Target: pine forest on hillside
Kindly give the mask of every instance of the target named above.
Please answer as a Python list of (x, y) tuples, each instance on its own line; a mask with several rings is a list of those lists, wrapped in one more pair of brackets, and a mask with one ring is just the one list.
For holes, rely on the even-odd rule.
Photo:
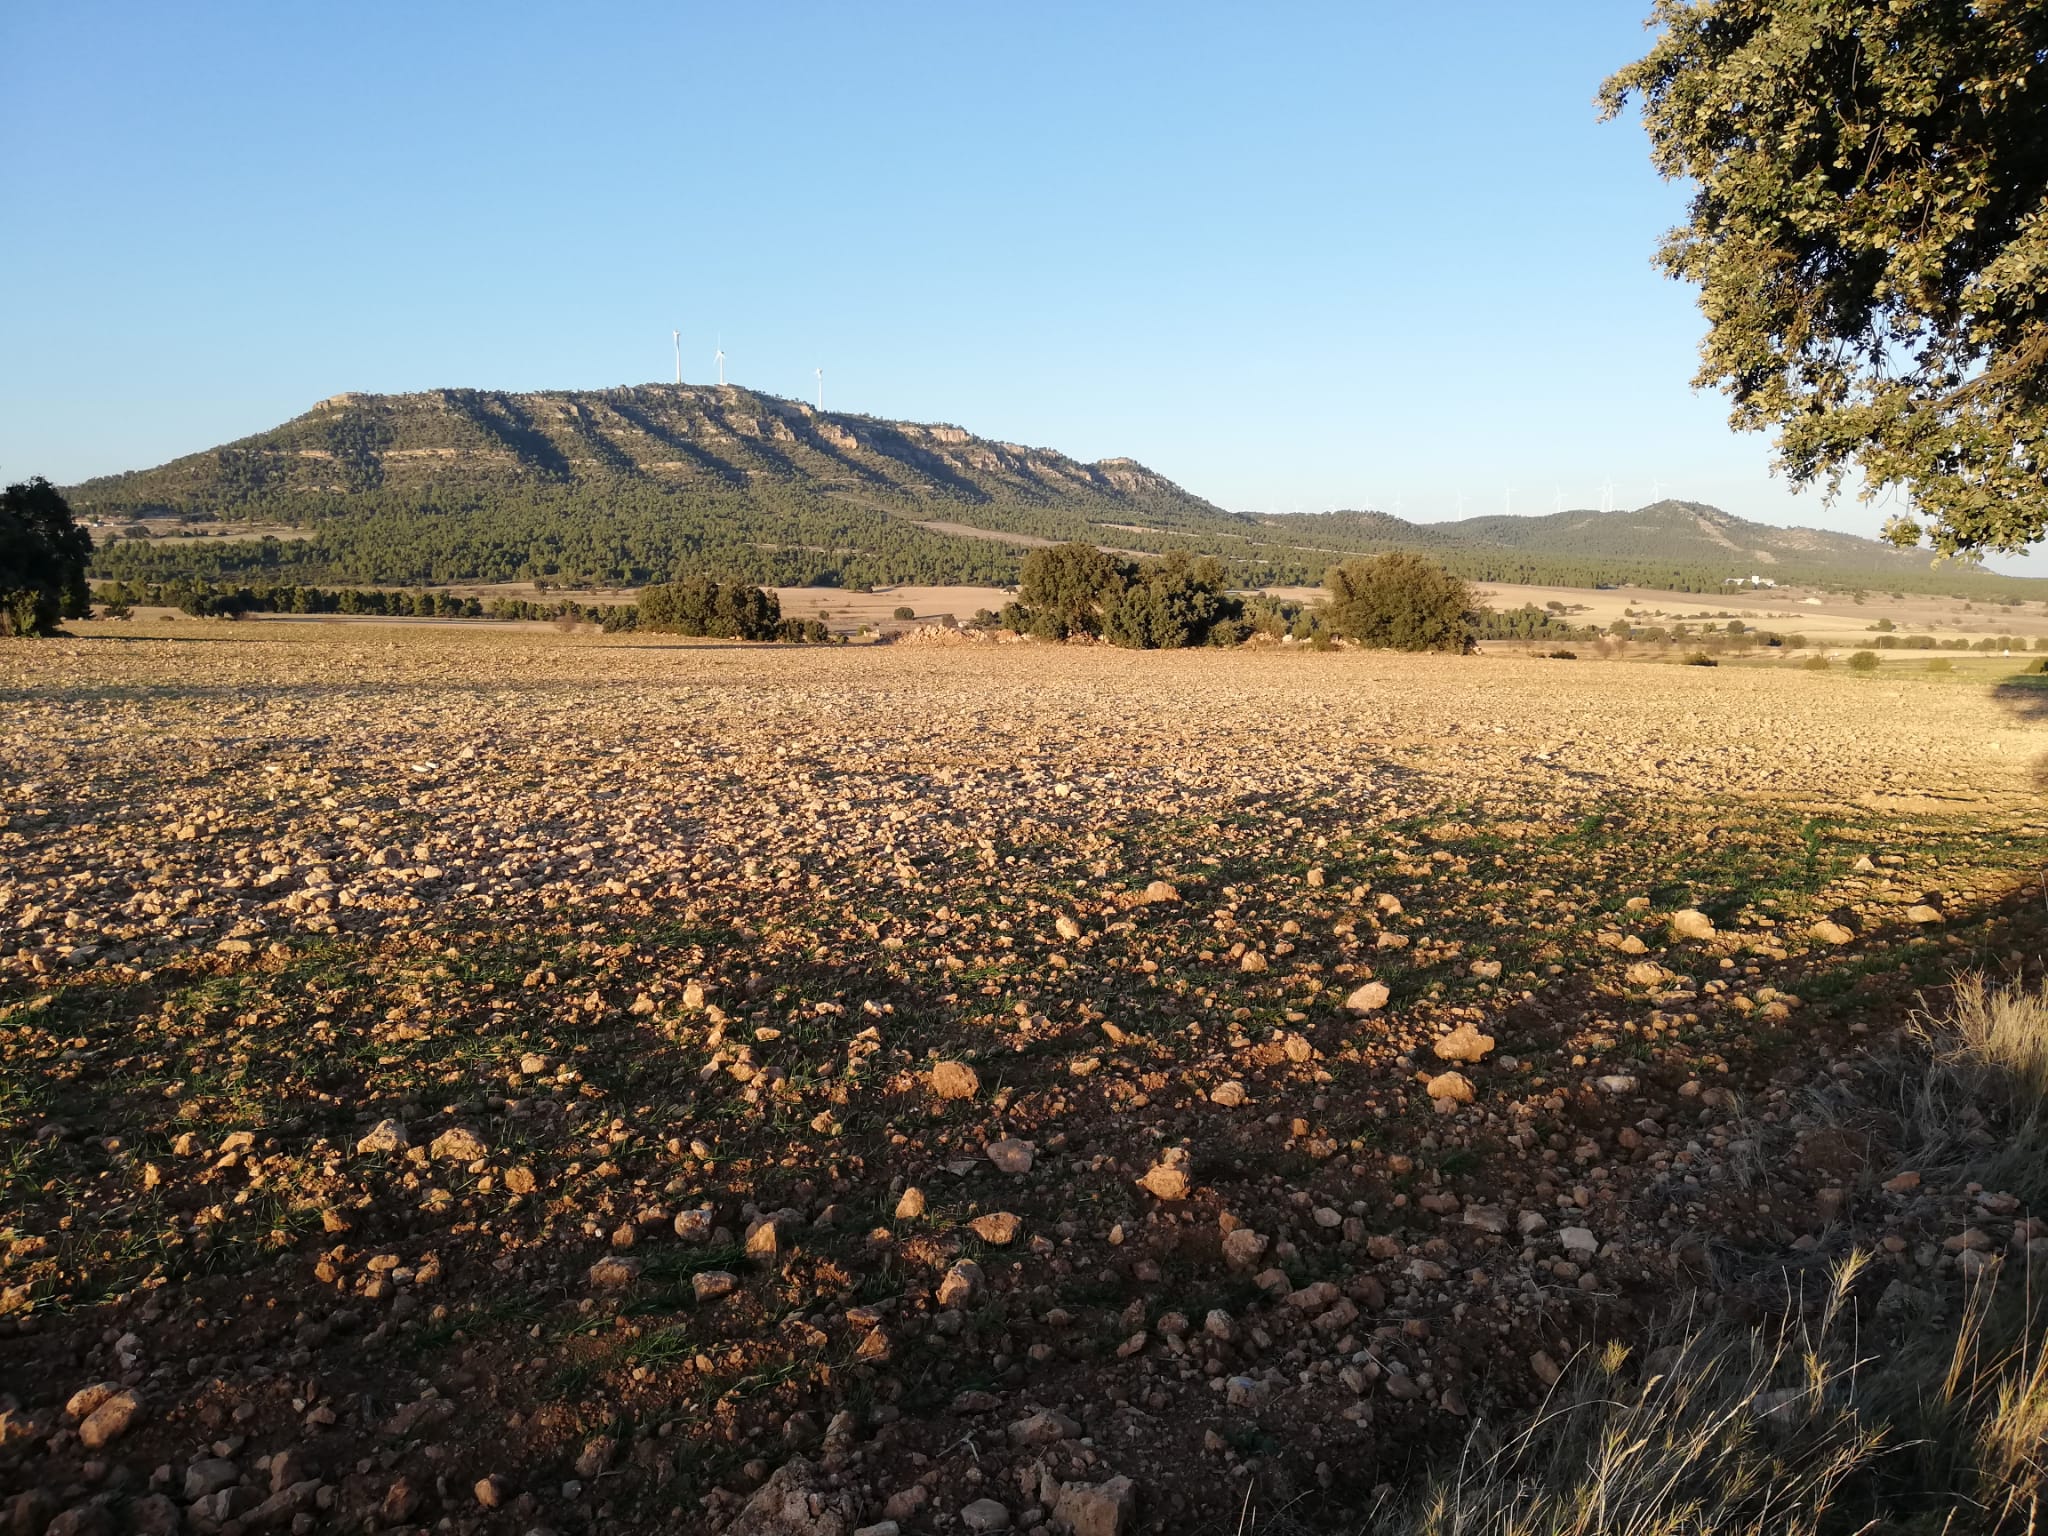
[[(1633, 511), (1417, 524), (1379, 512), (1274, 515), (1227, 512), (1127, 458), (1082, 463), (1057, 452), (988, 440), (958, 428), (828, 412), (733, 386), (645, 385), (603, 391), (515, 393), (453, 389), (398, 396), (341, 394), (273, 430), (150, 469), (87, 481), (71, 490), (73, 505), (103, 528), (95, 576), (140, 581), (192, 578), (257, 586), (355, 583), (403, 586), (543, 580), (559, 585), (631, 586), (696, 574), (779, 585), (1012, 584), (1029, 546), (1080, 539), (1129, 553), (1215, 555), (1238, 585), (1314, 584), (1345, 556), (1398, 550), (1425, 552), (1466, 580), (1582, 586), (1629, 584), (1706, 593), (1756, 573), (1787, 583), (2012, 597), (2035, 596), (2039, 583), (1927, 558), (1849, 535), (1757, 525), (1697, 503), (1667, 500)], [(161, 537), (196, 522), (289, 527), (309, 537)]]

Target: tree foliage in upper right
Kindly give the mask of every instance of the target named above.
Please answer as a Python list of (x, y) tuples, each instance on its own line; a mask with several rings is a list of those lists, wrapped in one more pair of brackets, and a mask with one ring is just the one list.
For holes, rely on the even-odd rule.
[(54, 631), (61, 619), (85, 617), (91, 610), (86, 575), (93, 547), (89, 533), (76, 524), (67, 501), (47, 480), (39, 476), (7, 487), (0, 494), (0, 634), (46, 635)]
[(1926, 536), (1941, 553), (2018, 549), (2048, 532), (2048, 56), (2048, 7), (2037, 0), (1656, 0), (1651, 22), (1662, 30), (1648, 54), (1604, 83), (1600, 103), (1609, 118), (1638, 96), (1658, 170), (1694, 183), (1689, 222), (1666, 236), (1659, 257), (1668, 274), (1697, 284), (1709, 329), (1696, 382), (1726, 392), (1737, 428), (1774, 432), (1780, 464), (1794, 482), (1838, 487), (1854, 467), (1872, 496), (1893, 488), (1909, 495), (1919, 516), (1894, 518), (1886, 534), (1906, 546)]

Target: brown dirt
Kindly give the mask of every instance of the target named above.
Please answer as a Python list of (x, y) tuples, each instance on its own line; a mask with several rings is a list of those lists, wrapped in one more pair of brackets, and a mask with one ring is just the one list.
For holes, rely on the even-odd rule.
[[(198, 1527), (220, 1510), (185, 1497), (194, 1464), (230, 1461), (227, 1521), (261, 1518), (471, 1531), (717, 1529), (777, 1465), (873, 1522), (896, 1495), (912, 1532), (992, 1495), (1032, 1530), (1057, 1483), (1135, 1478), (1144, 1530), (1231, 1530), (1244, 1500), (1337, 1528), (1472, 1424), (1537, 1400), (1531, 1357), (1638, 1331), (1824, 1230), (1843, 1200), (1869, 1203), (1913, 1270), (1934, 1217), (1881, 1194), (1885, 1152), (1812, 1125), (1802, 1106), (1957, 962), (2003, 958), (2040, 867), (2039, 702), (2028, 682), (1269, 651), (1157, 654), (1035, 646), (825, 650), (472, 629), (86, 624), (79, 639), (0, 647), (0, 1386), (0, 1486), (140, 1524), (159, 1489)], [(96, 1381), (141, 1394), (135, 1425), (89, 1450), (61, 1410)], [(1467, 1024), (1497, 1043), (1462, 1072), (1474, 1102), (1438, 1109), (1434, 1042)], [(974, 1068), (973, 1098), (934, 1095), (934, 1058)], [(985, 1149), (1008, 1138), (1034, 1145), (1029, 1172), (1000, 1173)], [(405, 1125), (409, 1150), (356, 1150), (384, 1119)], [(1043, 1446), (1014, 1443), (1038, 1408), (1066, 1416)], [(1699, 908), (1712, 937), (1673, 939), (1669, 915)], [(1344, 999), (1376, 979), (1390, 1002), (1355, 1016)], [(1846, 945), (1809, 937), (1823, 914), (1853, 931)], [(702, 1272), (733, 1275), (730, 1295), (699, 1297)]]

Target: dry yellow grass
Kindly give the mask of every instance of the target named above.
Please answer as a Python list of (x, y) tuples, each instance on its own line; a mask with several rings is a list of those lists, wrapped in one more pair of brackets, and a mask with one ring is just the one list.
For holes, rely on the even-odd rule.
[[(2040, 1529), (2048, 1480), (2048, 1314), (2039, 1291), (2039, 1257), (2023, 1245), (2003, 1269), (1990, 1265), (1964, 1284), (1954, 1322), (1901, 1348), (1885, 1349), (1852, 1298), (1874, 1264), (1871, 1249), (1853, 1249), (1826, 1276), (1817, 1310), (1804, 1313), (1795, 1292), (1783, 1314), (1761, 1327), (1706, 1322), (1641, 1363), (1617, 1346), (1590, 1354), (1530, 1424), (1489, 1436), (1408, 1515), (1372, 1528), (1415, 1536), (1814, 1536), (1829, 1532), (1913, 1531), (1955, 1536), (2029, 1536)], [(2048, 1147), (2040, 1119), (2048, 1085), (2048, 997), (2038, 988), (1960, 977), (1949, 1006), (1920, 1020), (1921, 1050), (1891, 1064), (1902, 1075), (1937, 1080), (1994, 1107), (1991, 1135), (1949, 1177), (1974, 1189), (2003, 1177), (2015, 1153), (2039, 1166)], [(1864, 1115), (1915, 1117), (1925, 1105), (1912, 1098), (1856, 1102)]]

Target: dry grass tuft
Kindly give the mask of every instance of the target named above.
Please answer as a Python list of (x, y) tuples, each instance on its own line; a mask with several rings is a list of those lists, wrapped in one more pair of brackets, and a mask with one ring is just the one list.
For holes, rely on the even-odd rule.
[(1940, 1065), (1999, 1091), (2010, 1107), (2037, 1120), (2048, 1103), (2048, 987), (1995, 987), (1973, 974), (1957, 981), (1945, 1036), (1939, 1024), (1922, 1023), (1923, 1033), (1941, 1050)]
[(1773, 1331), (1701, 1327), (1639, 1374), (1620, 1345), (1578, 1363), (1533, 1423), (1505, 1444), (1460, 1469), (1401, 1530), (1412, 1536), (1813, 1536), (1828, 1530), (1844, 1489), (1877, 1459), (1886, 1441), (1882, 1427), (1863, 1423), (1855, 1408), (1856, 1360), (1846, 1348), (1846, 1300), (1866, 1260), (1856, 1257), (1836, 1267), (1819, 1320), (1809, 1328), (1794, 1322)]
[[(1622, 1346), (1576, 1362), (1537, 1418), (1505, 1443), (1468, 1445), (1466, 1462), (1405, 1513), (1367, 1527), (1381, 1536), (1818, 1536), (1885, 1531), (1947, 1536), (2019, 1536), (2044, 1530), (2048, 1466), (2048, 1318), (2023, 1251), (1966, 1286), (1955, 1323), (1881, 1353), (1865, 1337), (1856, 1297), (1875, 1260), (1862, 1249), (1837, 1262), (1815, 1310), (1795, 1292), (1776, 1321), (1749, 1329), (1714, 1320), (1694, 1327), (1637, 1373)], [(1961, 979), (1946, 1012), (1917, 1019), (1910, 1089), (1904, 1061), (1869, 1078), (1898, 1142), (1938, 1155), (1941, 1173), (1964, 1183), (2036, 1190), (2048, 1166), (2048, 991)]]
[(1895, 1118), (1898, 1144), (1906, 1162), (1928, 1176), (1938, 1172), (1957, 1182), (1975, 1181), (2015, 1193), (2032, 1205), (2048, 1198), (2048, 988), (1993, 985), (1980, 976), (1966, 975), (1956, 980), (1948, 1007), (1938, 1014), (1923, 1011), (1915, 1018), (1912, 1032), (1922, 1050), (1885, 1064), (1890, 1114)]

